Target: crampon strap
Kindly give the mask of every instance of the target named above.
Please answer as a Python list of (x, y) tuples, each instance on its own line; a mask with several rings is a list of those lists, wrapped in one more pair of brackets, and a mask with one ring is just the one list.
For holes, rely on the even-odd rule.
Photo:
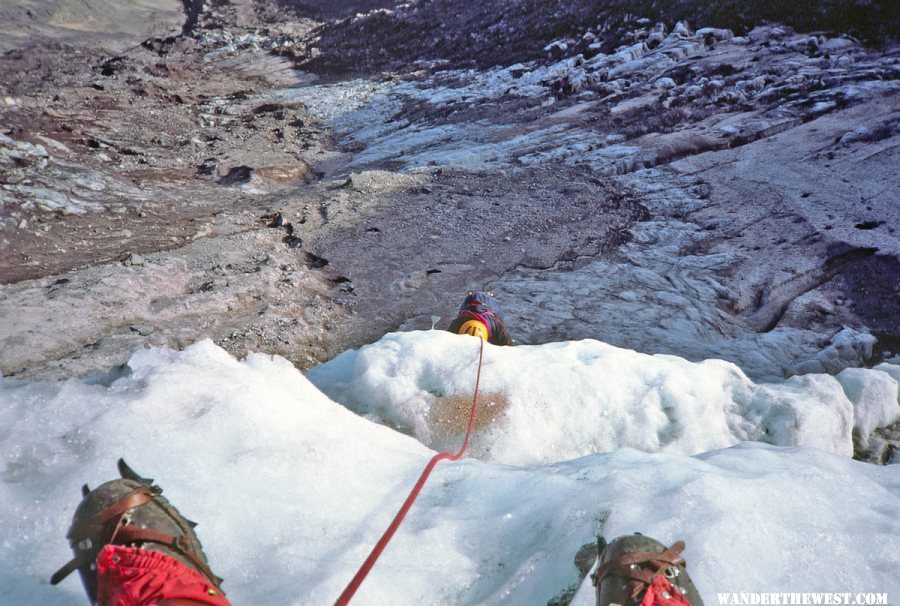
[(129, 510), (146, 503), (152, 500), (154, 494), (150, 487), (142, 486), (131, 491), (116, 502), (86, 521), (73, 522), (66, 535), (68, 539), (78, 542), (87, 541), (88, 545), (80, 549), (76, 556), (69, 561), (52, 576), (50, 585), (56, 585), (73, 572), (78, 569), (93, 563), (102, 545), (96, 545), (89, 537), (106, 532), (103, 542), (108, 542), (114, 532), (110, 528), (118, 528), (120, 520)]
[[(138, 545), (149, 542), (156, 543), (173, 549), (190, 562), (198, 572), (205, 576), (218, 593), (223, 593), (219, 587), (221, 581), (198, 555), (200, 548), (188, 534), (189, 528), (185, 527), (163, 502), (156, 501), (183, 530), (185, 534), (177, 536), (129, 525), (127, 515), (130, 511), (151, 501), (161, 492), (157, 487), (140, 486), (89, 519), (73, 523), (66, 536), (77, 543), (86, 539), (90, 544), (89, 548), (82, 550), (71, 560), (53, 575), (50, 584), (55, 585), (77, 569), (94, 563), (104, 545)], [(91, 536), (99, 539), (99, 544), (92, 543)]]
[(594, 585), (598, 587), (606, 576), (616, 576), (628, 579), (628, 592), (631, 598), (636, 598), (646, 589), (641, 606), (691, 606), (689, 601), (679, 592), (674, 589), (666, 577), (670, 568), (685, 564), (680, 554), (685, 548), (684, 541), (678, 541), (662, 552), (631, 552), (611, 560), (600, 566), (592, 576)]

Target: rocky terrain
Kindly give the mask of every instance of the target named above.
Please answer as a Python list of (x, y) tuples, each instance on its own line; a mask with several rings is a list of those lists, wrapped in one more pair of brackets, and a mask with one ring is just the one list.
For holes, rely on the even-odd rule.
[(141, 346), (184, 346), (206, 336), (238, 356), (252, 350), (281, 354), (304, 369), (393, 331), (445, 326), (466, 289), (490, 288), (500, 297), (518, 343), (594, 338), (642, 351), (731, 360), (753, 377), (780, 377), (876, 363), (900, 354), (900, 217), (897, 144), (900, 139), (900, 65), (896, 10), (890, 3), (758, 4), (717, 3), (715, 10), (688, 3), (508, 3), (351, 1), (338, 3), (236, 0), (118, 3), (92, 0), (76, 12), (65, 0), (5, 3), (0, 12), (0, 122), (0, 368), (5, 377), (55, 379), (108, 372)]

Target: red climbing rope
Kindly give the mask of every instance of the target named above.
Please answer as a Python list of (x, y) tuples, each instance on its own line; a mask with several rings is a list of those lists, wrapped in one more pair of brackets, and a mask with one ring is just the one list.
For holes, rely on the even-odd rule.
[(482, 364), (484, 340), (480, 339), (480, 346), (475, 389), (468, 427), (463, 444), (459, 451), (455, 454), (444, 452), (436, 454), (427, 464), (409, 495), (394, 518), (356, 574), (336, 601), (334, 606), (344, 606), (348, 604), (355, 593), (402, 522), (423, 487), (431, 472), (439, 461), (444, 459), (452, 461), (458, 460), (465, 453), (474, 425)]

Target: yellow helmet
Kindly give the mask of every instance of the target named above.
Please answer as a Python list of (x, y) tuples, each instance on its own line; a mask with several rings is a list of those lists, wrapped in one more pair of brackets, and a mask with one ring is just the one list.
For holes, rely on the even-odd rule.
[(488, 330), (485, 324), (477, 320), (469, 320), (462, 324), (457, 334), (466, 334), (479, 337), (484, 340), (487, 341), (489, 337)]

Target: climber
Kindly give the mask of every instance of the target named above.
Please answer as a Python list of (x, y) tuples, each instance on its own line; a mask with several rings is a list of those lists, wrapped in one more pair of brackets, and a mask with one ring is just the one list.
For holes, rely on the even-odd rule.
[(469, 292), (459, 310), (457, 318), (450, 325), (448, 331), (458, 334), (466, 334), (480, 337), (489, 343), (496, 345), (512, 345), (512, 340), (505, 325), (503, 313), (492, 293), (476, 291)]

